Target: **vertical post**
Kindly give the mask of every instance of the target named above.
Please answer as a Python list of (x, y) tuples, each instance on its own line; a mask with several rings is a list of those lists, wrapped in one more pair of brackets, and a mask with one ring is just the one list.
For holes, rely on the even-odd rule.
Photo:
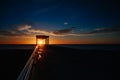
[(45, 39), (45, 46), (47, 43), (47, 39)]
[(37, 36), (36, 38), (36, 46), (37, 44)]
[(45, 40), (47, 45), (49, 44), (49, 38), (48, 36)]
[(47, 42), (45, 38), (44, 41), (45, 39), (45, 46)]
[(47, 39), (47, 44), (49, 44), (49, 36)]

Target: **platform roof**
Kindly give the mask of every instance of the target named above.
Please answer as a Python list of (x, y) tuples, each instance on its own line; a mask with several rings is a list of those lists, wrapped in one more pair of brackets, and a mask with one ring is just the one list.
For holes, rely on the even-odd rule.
[(49, 38), (49, 36), (43, 35), (36, 35), (36, 38), (43, 39)]

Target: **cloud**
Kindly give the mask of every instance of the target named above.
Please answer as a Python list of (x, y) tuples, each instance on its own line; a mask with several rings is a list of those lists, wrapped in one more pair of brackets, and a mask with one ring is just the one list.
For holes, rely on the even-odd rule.
[(107, 33), (120, 32), (120, 27), (112, 27), (108, 28), (96, 28), (96, 29), (92, 31), (87, 33), (88, 34), (96, 34)]
[[(58, 35), (69, 36), (91, 36), (95, 35), (100, 34), (113, 33), (120, 32), (120, 26), (112, 26), (114, 27), (104, 28), (96, 28), (88, 32), (80, 33), (72, 33), (72, 31), (73, 31), (75, 27), (70, 28), (68, 29), (58, 30), (53, 32), (54, 34), (58, 36)], [(82, 32), (83, 32), (83, 31), (82, 30)]]
[(16, 29), (19, 31), (28, 30), (32, 27), (31, 26), (26, 24), (27, 25), (21, 25)]
[(18, 36), (27, 35), (23, 32), (15, 31), (10, 31), (4, 30), (6, 31), (0, 31), (0, 35), (5, 36)]
[(61, 35), (70, 33), (76, 28), (74, 27), (70, 27), (72, 28), (58, 30), (51, 32), (56, 35)]
[(0, 31), (0, 36), (16, 36), (14, 37), (29, 36), (42, 35), (57, 36), (89, 36), (99, 34), (107, 33), (120, 32), (120, 27), (119, 26), (115, 27), (114, 25), (114, 27), (106, 28), (97, 28), (93, 30), (88, 32), (84, 32), (84, 31), (85, 30), (81, 31), (85, 33), (75, 33), (75, 29), (78, 29), (76, 27), (72, 27), (64, 29), (62, 29), (49, 32), (51, 31), (49, 31), (38, 29), (33, 28), (30, 24), (24, 24), (22, 25), (18, 25), (14, 28), (10, 30), (4, 30)]
[(50, 32), (44, 30), (36, 29), (31, 29), (27, 30), (29, 32), (27, 33), (37, 34), (41, 34), (48, 35)]
[(38, 29), (34, 29), (31, 25), (25, 24), (23, 25), (19, 25), (13, 26), (15, 27), (9, 30), (4, 30), (0, 31), (0, 36), (17, 36), (15, 37), (24, 36), (33, 36), (38, 34), (43, 35), (55, 35), (51, 33), (53, 32), (51, 32), (44, 30)]
[(29, 31), (28, 30), (33, 27), (29, 26), (31, 25), (24, 24), (26, 25), (19, 25), (13, 26), (15, 27), (9, 30), (4, 30), (0, 31), (0, 35), (5, 36), (17, 36), (15, 37), (20, 36), (25, 36), (31, 34), (27, 32)]
[(31, 36), (41, 34), (39, 35), (44, 35), (57, 36), (65, 36), (71, 34), (75, 28), (76, 27), (72, 27), (65, 29), (57, 30), (49, 32), (51, 31), (49, 31), (38, 29), (33, 28), (32, 26), (27, 24), (22, 24), (24, 25), (17, 25), (14, 29), (8, 30), (0, 31), (0, 35), (7, 36)]

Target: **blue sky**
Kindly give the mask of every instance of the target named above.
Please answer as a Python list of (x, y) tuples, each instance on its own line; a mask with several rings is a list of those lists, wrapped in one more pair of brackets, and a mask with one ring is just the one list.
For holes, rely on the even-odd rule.
[(35, 34), (49, 35), (55, 39), (53, 40), (63, 39), (66, 41), (72, 38), (73, 37), (76, 39), (69, 43), (76, 43), (80, 44), (83, 42), (80, 40), (83, 40), (87, 38), (91, 39), (91, 41), (92, 42), (87, 41), (85, 42), (91, 43), (95, 41), (96, 40), (96, 43), (100, 44), (100, 41), (97, 41), (96, 39), (102, 39), (106, 41), (101, 41), (101, 44), (102, 43), (106, 43), (109, 36), (109, 40), (111, 44), (113, 41), (119, 41), (120, 39), (119, 35), (120, 33), (120, 11), (119, 6), (120, 8), (120, 2), (117, 0), (5, 0), (1, 0), (0, 3), (0, 11), (1, 9), (0, 16), (0, 36), (2, 39), (0, 43), (5, 42), (7, 36), (14, 39), (14, 37), (25, 36), (25, 37), (28, 36), (32, 38)]

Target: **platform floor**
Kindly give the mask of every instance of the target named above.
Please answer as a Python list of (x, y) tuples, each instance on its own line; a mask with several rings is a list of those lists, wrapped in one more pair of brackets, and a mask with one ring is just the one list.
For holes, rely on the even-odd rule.
[(112, 55), (114, 52), (109, 51), (91, 50), (82, 50), (67, 48), (51, 46), (49, 46), (45, 48), (45, 53), (43, 53), (43, 57), (35, 64), (33, 66), (31, 75), (30, 80), (112, 80)]

